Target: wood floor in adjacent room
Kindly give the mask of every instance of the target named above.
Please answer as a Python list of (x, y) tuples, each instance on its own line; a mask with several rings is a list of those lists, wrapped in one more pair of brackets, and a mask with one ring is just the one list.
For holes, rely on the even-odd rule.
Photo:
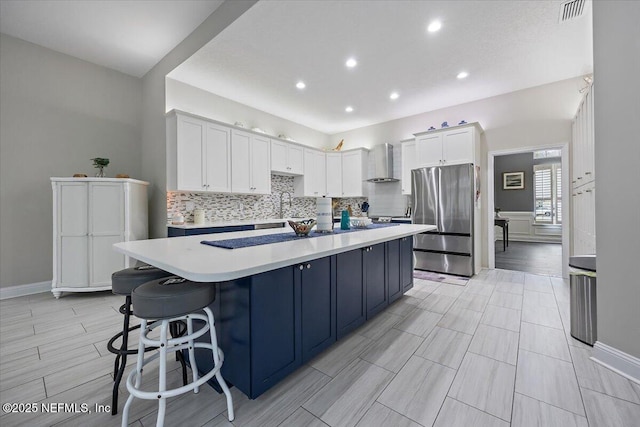
[(549, 243), (527, 242), (509, 241), (509, 246), (503, 252), (503, 242), (499, 240), (495, 242), (495, 267), (501, 269), (520, 271), (539, 274), (545, 274), (560, 277), (562, 276), (562, 245), (559, 243)]
[[(226, 419), (224, 398), (209, 387), (202, 387), (199, 394), (189, 393), (169, 400), (165, 426), (190, 426), (387, 427), (524, 426), (637, 427), (640, 416), (640, 386), (588, 359), (592, 350), (569, 335), (569, 286), (562, 278), (503, 270), (484, 270), (464, 286), (415, 279), (415, 288), (359, 329), (324, 352), (257, 399), (250, 400), (233, 388), (236, 418), (232, 425)], [(96, 404), (110, 404), (114, 357), (105, 349), (108, 338), (121, 328), (121, 315), (116, 311), (123, 298), (106, 293), (66, 295), (56, 301), (49, 293), (0, 301), (0, 397), (3, 402), (87, 403), (92, 410)], [(119, 426), (122, 418), (105, 413), (62, 413), (0, 414), (1, 426)], [(157, 401), (134, 401), (129, 424), (138, 427), (155, 425)], [(167, 384), (171, 387), (181, 382), (179, 365), (170, 357), (172, 369)], [(155, 367), (152, 363), (144, 372), (145, 383), (153, 386)], [(128, 394), (122, 386), (121, 408)]]

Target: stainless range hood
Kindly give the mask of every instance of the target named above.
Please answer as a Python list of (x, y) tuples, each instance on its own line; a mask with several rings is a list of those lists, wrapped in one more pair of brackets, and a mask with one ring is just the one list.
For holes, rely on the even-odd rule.
[(368, 181), (376, 183), (387, 182), (395, 182), (399, 180), (393, 177), (393, 146), (387, 142), (373, 147), (371, 154), (373, 157), (373, 169), (372, 174)]

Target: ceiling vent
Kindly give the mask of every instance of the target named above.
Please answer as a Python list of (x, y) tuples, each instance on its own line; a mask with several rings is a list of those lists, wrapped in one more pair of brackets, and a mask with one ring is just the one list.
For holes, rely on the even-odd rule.
[(570, 0), (562, 3), (560, 7), (559, 23), (562, 23), (581, 17), (585, 9), (586, 0)]

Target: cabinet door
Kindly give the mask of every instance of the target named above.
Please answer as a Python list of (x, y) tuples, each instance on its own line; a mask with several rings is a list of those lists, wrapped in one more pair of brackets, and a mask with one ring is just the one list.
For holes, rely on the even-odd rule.
[(391, 303), (401, 297), (404, 291), (402, 284), (402, 280), (400, 272), (401, 270), (400, 244), (400, 240), (394, 240), (386, 243), (387, 257), (388, 295), (388, 301)]
[(288, 145), (286, 142), (275, 140), (271, 140), (271, 171), (276, 172), (289, 173), (287, 160)]
[(412, 195), (411, 180), (411, 170), (417, 167), (416, 150), (416, 145), (415, 140), (411, 142), (406, 142), (402, 143), (401, 147), (402, 159), (402, 171), (401, 190), (403, 195)]
[(232, 164), (231, 170), (232, 174), (231, 184), (232, 192), (237, 193), (251, 193), (251, 174), (250, 170), (251, 166), (250, 156), (251, 140), (250, 134), (233, 129), (231, 142)]
[(339, 339), (355, 329), (364, 323), (366, 319), (364, 282), (363, 273), (363, 251), (358, 249), (342, 253), (336, 255), (336, 305), (337, 307), (336, 316), (337, 338)]
[(207, 123), (206, 130), (206, 141), (203, 152), (205, 162), (205, 187), (207, 191), (222, 192), (231, 192), (231, 146), (230, 131), (228, 128), (211, 123)]
[(177, 189), (187, 191), (201, 191), (205, 189), (205, 183), (203, 149), (206, 131), (205, 130), (206, 125), (204, 121), (189, 117), (181, 116), (177, 116)]
[(251, 193), (258, 194), (270, 194), (271, 190), (271, 178), (270, 155), (270, 139), (259, 136), (252, 136), (251, 143), (251, 151), (250, 155), (251, 159), (251, 183), (250, 187)]
[(296, 302), (299, 296), (295, 289), (295, 275), (300, 273), (293, 267), (289, 266), (268, 272), (256, 275), (252, 277), (250, 300), (251, 314), (250, 318), (251, 354), (251, 396), (257, 396), (275, 384), (291, 372), (301, 365), (300, 328), (300, 315), (299, 306)]
[(326, 153), (326, 164), (327, 196), (332, 197), (343, 197), (343, 180), (342, 157), (342, 153)]
[(454, 130), (444, 133), (442, 145), (443, 147), (443, 164), (448, 165), (453, 164), (474, 163), (473, 128), (463, 128), (465, 129)]
[(90, 182), (89, 187), (89, 281), (89, 286), (109, 286), (111, 282), (111, 273), (125, 268), (125, 256), (113, 250), (113, 244), (124, 241), (124, 190), (122, 185), (118, 183), (106, 183)]
[(359, 151), (347, 152), (342, 154), (342, 171), (343, 185), (342, 197), (360, 197), (364, 196), (364, 191), (363, 182), (365, 178), (364, 164), (363, 160), (364, 152), (357, 150)]
[(288, 150), (288, 161), (289, 173), (297, 175), (301, 175), (304, 173), (303, 152), (302, 147), (296, 145), (290, 144)]
[(442, 156), (442, 133), (437, 133), (435, 134), (425, 135), (421, 136), (416, 139), (416, 147), (417, 167), (437, 166), (441, 164)]
[(369, 247), (363, 251), (364, 257), (364, 268), (366, 295), (366, 316), (367, 320), (374, 316), (388, 305), (387, 293), (385, 275), (385, 247), (383, 243)]
[(413, 268), (414, 264), (413, 259), (413, 236), (409, 236), (400, 239), (400, 274), (403, 293), (407, 291), (413, 287)]
[(304, 149), (304, 167), (305, 171), (304, 180), (304, 196), (311, 197), (321, 197), (326, 194), (326, 160), (325, 153), (316, 150), (308, 149)]
[(298, 276), (300, 285), (301, 307), (302, 363), (306, 362), (336, 341), (335, 323), (336, 315), (336, 304), (335, 281), (331, 279), (335, 277), (332, 273), (331, 256), (294, 266), (299, 270)]

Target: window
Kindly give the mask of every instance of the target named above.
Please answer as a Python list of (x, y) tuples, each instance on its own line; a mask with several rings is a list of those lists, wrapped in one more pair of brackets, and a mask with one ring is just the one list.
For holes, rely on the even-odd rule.
[(561, 182), (561, 163), (534, 165), (534, 187), (535, 209), (535, 222), (546, 224), (561, 224), (562, 220), (562, 205)]

